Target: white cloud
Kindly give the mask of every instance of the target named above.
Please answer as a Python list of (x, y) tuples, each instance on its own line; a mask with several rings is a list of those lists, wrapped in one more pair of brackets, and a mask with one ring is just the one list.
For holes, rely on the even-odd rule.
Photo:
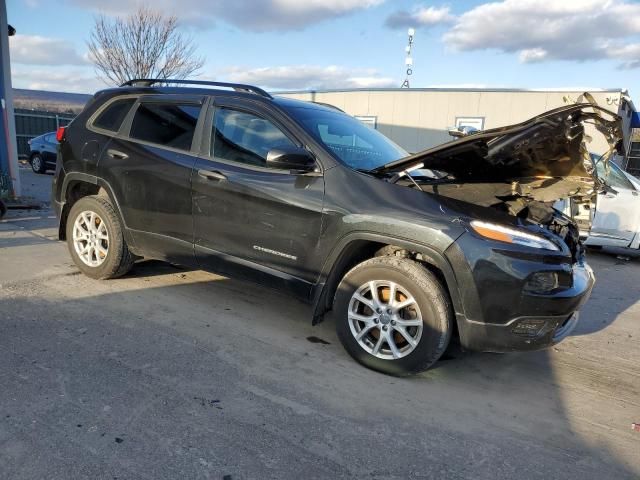
[(442, 7), (428, 7), (420, 6), (415, 8), (411, 12), (404, 10), (397, 11), (393, 13), (386, 19), (385, 23), (389, 28), (424, 27), (431, 27), (436, 25), (450, 23), (456, 18), (450, 12), (450, 8), (446, 6)]
[(108, 2), (101, 0), (72, 0), (75, 5), (111, 15), (120, 15), (130, 13), (141, 5), (147, 5), (156, 10), (176, 15), (182, 22), (204, 29), (214, 27), (219, 20), (231, 24), (242, 30), (260, 31), (301, 30), (310, 25), (334, 18), (343, 16), (381, 4), (385, 0), (236, 0), (232, 1), (222, 0), (182, 0), (178, 3), (173, 0), (156, 0), (152, 3), (138, 0), (112, 0)]
[(446, 44), (456, 50), (465, 51), (492, 49), (508, 53), (518, 53), (521, 62), (538, 62), (546, 60), (567, 60), (580, 61), (604, 59), (620, 60), (625, 68), (639, 66), (636, 36), (640, 36), (640, 4), (619, 0), (568, 0), (553, 2), (546, 0), (506, 0), (482, 4), (462, 14), (450, 30), (444, 34), (443, 39)]
[(622, 47), (618, 48), (616, 53), (617, 57), (615, 57), (619, 59), (623, 62), (618, 66), (622, 69), (629, 69), (640, 68), (640, 43), (635, 43), (631, 44), (628, 44)]
[(539, 62), (545, 60), (548, 56), (548, 51), (542, 48), (536, 48), (524, 49), (519, 52), (519, 58), (522, 63), (528, 63)]
[(294, 66), (277, 66), (258, 68), (230, 67), (214, 74), (214, 78), (224, 78), (229, 81), (259, 85), (269, 89), (322, 89), (345, 88), (376, 88), (395, 87), (399, 86), (399, 81), (395, 79), (381, 76), (375, 69), (361, 69), (332, 66), (296, 65)]
[(61, 39), (47, 37), (16, 34), (15, 36), (9, 37), (10, 47), (10, 54), (12, 63), (39, 65), (82, 65), (86, 63), (86, 59), (79, 55), (71, 43)]
[(17, 88), (66, 92), (77, 93), (93, 93), (98, 90), (106, 88), (105, 84), (98, 80), (93, 71), (90, 67), (31, 67), (19, 65), (12, 68), (12, 87)]

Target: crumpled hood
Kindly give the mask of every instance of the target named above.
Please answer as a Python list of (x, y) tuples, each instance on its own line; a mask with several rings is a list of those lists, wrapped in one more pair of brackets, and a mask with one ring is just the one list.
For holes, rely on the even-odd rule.
[(460, 139), (409, 156), (375, 169), (372, 173), (389, 176), (397, 180), (414, 170), (427, 169), (444, 174), (444, 178), (437, 181), (438, 185), (492, 184), (491, 197), (522, 197), (543, 202), (551, 202), (567, 197), (593, 195), (594, 191), (608, 188), (598, 177), (587, 147), (590, 138), (585, 133), (585, 126), (590, 124), (605, 137), (609, 147), (602, 160), (606, 162), (616, 152), (624, 156), (622, 125), (621, 118), (606, 109), (590, 103), (580, 103), (551, 110), (520, 124), (473, 133)]

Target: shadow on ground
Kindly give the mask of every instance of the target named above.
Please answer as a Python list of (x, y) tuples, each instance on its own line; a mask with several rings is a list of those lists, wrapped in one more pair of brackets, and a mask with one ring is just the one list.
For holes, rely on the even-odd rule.
[[(224, 478), (409, 478), (413, 477), (494, 479), (507, 478), (637, 478), (639, 469), (622, 460), (604, 431), (588, 440), (576, 431), (576, 413), (568, 411), (567, 398), (585, 385), (564, 385), (575, 367), (572, 358), (556, 361), (552, 351), (505, 355), (448, 353), (450, 359), (416, 378), (398, 379), (369, 371), (354, 363), (340, 347), (330, 321), (311, 328), (309, 307), (265, 288), (154, 262), (142, 262), (127, 278), (101, 283), (73, 273), (30, 284), (28, 291), (9, 285), (2, 292), (0, 331), (0, 478)], [(637, 301), (637, 297), (622, 301), (619, 308)], [(581, 334), (598, 332), (597, 325)]]

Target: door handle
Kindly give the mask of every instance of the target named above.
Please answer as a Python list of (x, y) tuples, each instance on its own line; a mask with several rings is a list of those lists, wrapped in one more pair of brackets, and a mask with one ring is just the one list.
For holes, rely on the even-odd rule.
[(107, 155), (112, 158), (121, 159), (123, 160), (128, 158), (128, 155), (123, 152), (116, 150), (112, 149), (108, 149), (107, 151)]
[(198, 175), (208, 180), (224, 181), (228, 178), (223, 174), (217, 171), (212, 171), (203, 169), (199, 169), (201, 170), (198, 170)]

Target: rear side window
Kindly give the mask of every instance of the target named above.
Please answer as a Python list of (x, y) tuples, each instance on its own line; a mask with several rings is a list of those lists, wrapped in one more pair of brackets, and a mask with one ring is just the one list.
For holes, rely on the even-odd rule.
[(136, 100), (135, 98), (127, 98), (125, 99), (117, 100), (110, 104), (96, 119), (93, 124), (95, 127), (110, 131), (117, 132), (125, 117)]
[(134, 116), (130, 132), (131, 138), (186, 151), (190, 150), (200, 110), (200, 105), (192, 104), (168, 103), (141, 103)]

